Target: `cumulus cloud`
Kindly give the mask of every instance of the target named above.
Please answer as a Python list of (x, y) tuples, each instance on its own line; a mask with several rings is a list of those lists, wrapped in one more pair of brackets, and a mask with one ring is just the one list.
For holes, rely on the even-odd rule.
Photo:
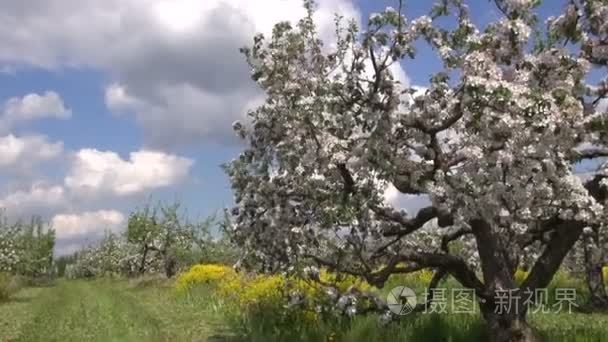
[(86, 242), (94, 242), (100, 238), (107, 232), (120, 232), (124, 229), (126, 222), (126, 218), (121, 212), (114, 210), (99, 210), (97, 211), (91, 211), (76, 213), (63, 213), (55, 215), (51, 220), (51, 226), (55, 229), (57, 242), (56, 250), (58, 254), (69, 254), (79, 249)]
[(396, 188), (391, 184), (385, 189), (384, 196), (385, 203), (390, 205), (399, 210), (404, 209), (409, 215), (414, 215), (421, 209), (431, 204), (431, 203), (427, 195), (419, 195), (403, 194)]
[(125, 87), (119, 84), (115, 83), (108, 86), (105, 90), (105, 102), (108, 108), (115, 111), (119, 111), (135, 109), (144, 105), (138, 101), (134, 98), (127, 94)]
[[(251, 44), (255, 32), (270, 33), (275, 23), (284, 20), (295, 22), (305, 14), (301, 0), (272, 0), (262, 1), (240, 0), (104, 0), (83, 0), (75, 2), (60, 0), (24, 0), (3, 2), (0, 7), (0, 63), (16, 67), (24, 64), (47, 68), (59, 68), (67, 66), (86, 66), (108, 71), (113, 81), (107, 86), (105, 97), (107, 106), (114, 111), (133, 114), (144, 131), (147, 147), (165, 150), (172, 147), (203, 142), (232, 143), (236, 141), (230, 128), (233, 121), (243, 118), (248, 109), (259, 100), (261, 94), (249, 77), (249, 68), (238, 51), (240, 47)], [(360, 14), (350, 0), (320, 0), (315, 17), (321, 37), (330, 41), (334, 33), (334, 13), (360, 21)], [(393, 68), (399, 79), (407, 79), (397, 63)]]
[(26, 170), (39, 163), (59, 157), (63, 151), (63, 142), (50, 142), (46, 136), (39, 135), (35, 135), (18, 137), (12, 134), (0, 138), (0, 154), (3, 158), (0, 158), (0, 171), (7, 170), (14, 170), (21, 171)]
[(19, 190), (6, 195), (0, 199), (0, 208), (6, 211), (9, 216), (15, 218), (24, 218), (34, 213), (38, 215), (45, 216), (56, 210), (63, 208), (67, 205), (66, 197), (66, 193), (63, 186), (46, 184), (42, 182), (38, 182), (31, 185), (30, 189)]
[(61, 97), (56, 92), (48, 91), (43, 94), (37, 94), (33, 93), (20, 97), (14, 97), (7, 100), (2, 109), (2, 114), (0, 117), (0, 129), (7, 129), (19, 122), (35, 120), (45, 118), (49, 118), (66, 119), (71, 117), (71, 110), (67, 109)]
[(124, 228), (125, 217), (121, 212), (114, 210), (98, 210), (100, 211), (78, 213), (74, 214), (58, 214), (53, 217), (51, 221), (52, 225), (56, 232), (59, 238), (71, 238), (75, 236), (83, 235), (92, 233), (97, 235), (106, 231), (118, 232)]
[[(83, 149), (74, 153), (68, 161), (67, 173), (59, 173), (55, 181), (31, 179), (47, 179), (47, 177), (31, 178), (26, 182), (14, 182), (12, 176), (0, 194), (0, 209), (5, 210), (10, 220), (27, 219), (33, 214), (51, 222), (57, 230), (57, 252), (70, 253), (86, 244), (95, 242), (107, 230), (116, 232), (123, 227), (124, 219), (122, 213), (115, 210), (100, 210), (109, 207), (129, 208), (151, 191), (177, 185), (188, 177), (193, 161), (188, 158), (156, 151), (142, 150), (130, 153), (129, 158), (125, 160), (115, 152), (92, 149)], [(44, 147), (44, 139), (20, 139), (11, 136), (5, 139), (0, 138), (0, 153), (6, 157), (0, 160), (0, 171), (17, 165), (21, 167), (36, 160), (43, 160), (54, 156), (59, 152), (52, 148)]]
[(161, 152), (144, 150), (130, 153), (129, 161), (122, 159), (117, 153), (109, 151), (99, 151), (95, 149), (83, 149), (74, 154), (68, 174), (65, 178), (65, 185), (72, 190), (80, 193), (89, 194), (107, 193), (119, 196), (130, 195), (179, 183), (187, 177), (194, 162), (190, 159)]

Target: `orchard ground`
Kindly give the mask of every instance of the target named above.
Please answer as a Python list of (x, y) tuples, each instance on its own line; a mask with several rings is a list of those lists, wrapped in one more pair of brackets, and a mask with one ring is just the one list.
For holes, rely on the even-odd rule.
[(209, 341), (215, 334), (222, 333), (221, 322), (204, 305), (196, 300), (176, 297), (174, 291), (160, 283), (150, 286), (139, 287), (132, 281), (100, 280), (91, 281), (77, 280), (61, 280), (50, 286), (23, 289), (7, 302), (0, 304), (0, 342), (15, 341)]
[[(261, 317), (252, 317), (237, 321), (228, 314), (229, 308), (219, 300), (208, 285), (200, 285), (186, 293), (176, 290), (174, 282), (160, 278), (142, 278), (129, 280), (111, 279), (81, 280), (58, 280), (48, 286), (23, 288), (6, 302), (0, 304), (0, 341), (214, 341), (420, 341), (485, 341), (484, 324), (476, 315), (464, 314), (423, 314), (406, 317), (399, 322), (383, 326), (378, 324), (378, 317), (373, 315), (318, 323), (313, 326), (289, 326), (285, 321), (270, 328), (259, 320), (270, 319), (279, 323), (275, 312), (268, 312)], [(547, 341), (603, 341), (608, 334), (608, 315), (573, 313), (531, 315), (530, 320)]]

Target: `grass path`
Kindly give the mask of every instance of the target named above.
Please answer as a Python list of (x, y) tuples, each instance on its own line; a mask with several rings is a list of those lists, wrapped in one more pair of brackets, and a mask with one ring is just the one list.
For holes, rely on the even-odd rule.
[(0, 305), (0, 342), (70, 341), (206, 341), (213, 338), (222, 339), (217, 335), (221, 330), (221, 326), (215, 317), (199, 303), (195, 303), (190, 299), (176, 295), (171, 289), (157, 286), (134, 288), (125, 282), (107, 281), (59, 281), (54, 287), (29, 289), (22, 290), (12, 301)]

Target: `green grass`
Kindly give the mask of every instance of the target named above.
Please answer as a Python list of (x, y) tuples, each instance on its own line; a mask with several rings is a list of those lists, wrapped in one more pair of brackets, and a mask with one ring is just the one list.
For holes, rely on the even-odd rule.
[[(436, 313), (427, 315), (407, 316), (400, 321), (386, 326), (380, 326), (375, 316), (358, 317), (349, 322), (331, 322), (327, 321), (304, 328), (300, 326), (279, 326), (272, 330), (261, 328), (268, 325), (262, 321), (266, 318), (258, 316), (248, 323), (249, 328), (248, 335), (241, 338), (242, 341), (334, 341), (347, 342), (356, 341), (365, 342), (369, 341), (408, 342), (428, 341), (441, 342), (466, 342), (485, 341), (489, 339), (483, 320), (476, 315), (462, 314), (441, 315)], [(549, 314), (547, 315), (533, 315), (530, 319), (531, 324), (537, 329), (543, 341), (552, 342), (600, 342), (605, 341), (608, 334), (608, 315), (564, 314)]]
[[(31, 288), (25, 288), (0, 305), (0, 342), (35, 341), (224, 341), (353, 341), (441, 341), (450, 342), (487, 341), (484, 325), (478, 316), (465, 314), (408, 316), (399, 322), (380, 327), (376, 316), (357, 317), (353, 320), (335, 319), (307, 325), (299, 322), (281, 320), (275, 311), (269, 310), (244, 320), (233, 317), (226, 313), (236, 313), (233, 308), (219, 300), (208, 288), (201, 286), (186, 294), (176, 292), (166, 281), (151, 279), (133, 281), (109, 280), (89, 281), (57, 281), (54, 286)], [(564, 314), (538, 314), (530, 316), (530, 321), (541, 333), (547, 341), (604, 341), (608, 335), (608, 315)]]
[(9, 300), (11, 296), (19, 290), (22, 285), (17, 278), (5, 273), (0, 272), (0, 302), (4, 302)]
[(222, 331), (221, 326), (204, 305), (196, 300), (176, 296), (174, 290), (160, 286), (133, 288), (128, 282), (107, 281), (99, 280), (94, 282), (86, 281), (60, 281), (54, 287), (26, 289), (15, 295), (11, 301), (0, 305), (0, 341), (122, 341), (207, 341)]

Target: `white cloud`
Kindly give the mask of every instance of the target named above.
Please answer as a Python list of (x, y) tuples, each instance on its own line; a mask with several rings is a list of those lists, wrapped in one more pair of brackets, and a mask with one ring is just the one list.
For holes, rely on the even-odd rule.
[(16, 218), (29, 216), (33, 214), (45, 216), (45, 214), (62, 207), (66, 206), (66, 193), (63, 187), (55, 185), (51, 185), (40, 182), (38, 182), (31, 185), (30, 189), (24, 190), (19, 190), (9, 194), (0, 199), (0, 208), (5, 209), (10, 217)]
[(396, 188), (396, 187), (391, 184), (389, 184), (386, 188), (384, 194), (384, 200), (386, 204), (390, 204), (393, 205), (395, 204), (400, 193), (399, 192)]
[(118, 232), (122, 229), (125, 222), (125, 217), (121, 212), (114, 210), (101, 210), (72, 214), (56, 214), (51, 220), (52, 225), (56, 232), (58, 239), (65, 239), (85, 235), (98, 235), (107, 231)]
[[(62, 0), (24, 0), (1, 2), (0, 8), (0, 67), (3, 63), (10, 66), (33, 65), (45, 68), (61, 68), (67, 66), (83, 66), (97, 68), (108, 72), (113, 80), (106, 90), (106, 103), (111, 110), (132, 113), (143, 128), (147, 146), (158, 149), (207, 141), (226, 143), (236, 142), (231, 129), (231, 122), (243, 118), (250, 105), (260, 96), (258, 88), (249, 78), (249, 69), (237, 48), (251, 44), (253, 34), (260, 31), (268, 34), (276, 22), (284, 20), (296, 21), (305, 14), (301, 0), (272, 0), (262, 1), (240, 0), (101, 0), (66, 1)], [(327, 40), (334, 35), (334, 13), (360, 20), (360, 14), (350, 0), (320, 0), (315, 16), (321, 36)], [(395, 71), (403, 81), (408, 78), (396, 64)]]
[[(406, 87), (410, 85), (410, 80), (400, 63), (394, 62), (389, 65), (388, 69), (393, 76), (396, 81), (400, 82), (401, 85)], [(372, 81), (375, 76), (375, 72), (373, 66), (372, 60), (366, 60), (364, 64), (365, 69), (364, 69), (366, 77)], [(352, 61), (352, 54), (349, 53), (346, 57), (347, 61)], [(416, 86), (415, 86), (415, 88), (421, 88)]]
[(431, 203), (427, 195), (421, 195), (403, 194), (390, 183), (385, 190), (384, 195), (384, 199), (385, 203), (399, 210), (403, 209), (409, 214), (413, 216), (421, 209), (431, 204)]
[(48, 91), (41, 95), (33, 93), (20, 97), (14, 97), (7, 100), (4, 105), (0, 119), (0, 127), (5, 129), (9, 128), (16, 123), (23, 121), (28, 121), (47, 118), (67, 119), (71, 117), (71, 111), (65, 107), (63, 100), (56, 92)]
[(92, 243), (99, 239), (107, 232), (111, 232), (118, 233), (125, 229), (126, 222), (126, 218), (121, 212), (114, 210), (99, 210), (97, 211), (88, 211), (77, 213), (63, 213), (55, 215), (51, 220), (51, 224), (56, 233), (56, 254), (61, 255), (69, 254), (78, 250), (86, 243)]
[(168, 154), (161, 152), (144, 150), (131, 153), (129, 160), (123, 160), (117, 153), (108, 151), (104, 152), (93, 149), (84, 149), (79, 151), (74, 155), (69, 173), (65, 178), (65, 183), (68, 188), (81, 193), (108, 193), (119, 196), (130, 195), (179, 183), (186, 178), (193, 163), (191, 159)]
[(100, 210), (109, 207), (132, 208), (136, 201), (141, 201), (145, 192), (175, 185), (186, 179), (193, 164), (191, 159), (160, 152), (144, 150), (132, 152), (126, 160), (114, 152), (91, 149), (84, 149), (75, 153), (68, 164), (68, 171), (62, 183), (51, 184), (45, 181), (29, 181), (20, 185), (6, 185), (5, 194), (0, 193), (0, 208), (5, 210), (10, 220), (25, 219), (35, 215), (50, 221), (57, 232), (57, 253), (64, 254), (74, 252), (88, 243), (94, 243), (107, 231), (117, 232), (123, 228), (125, 219), (123, 214), (115, 210)]
[(105, 93), (105, 102), (108, 107), (112, 110), (119, 111), (126, 110), (135, 109), (143, 105), (134, 98), (127, 94), (125, 87), (119, 84), (113, 83), (106, 88)]
[(63, 151), (63, 142), (50, 143), (47, 137), (39, 135), (17, 137), (11, 134), (8, 135), (0, 138), (0, 154), (3, 158), (0, 158), (0, 171), (8, 169), (21, 171), (30, 168), (38, 163), (50, 160), (59, 157)]
[[(15, 177), (8, 178), (0, 195), (0, 209), (4, 209), (10, 220), (25, 219), (35, 215), (52, 222), (57, 231), (57, 251), (63, 254), (73, 252), (87, 243), (92, 243), (98, 240), (107, 229), (116, 232), (123, 227), (124, 218), (123, 214), (114, 210), (100, 210), (110, 207), (124, 208), (128, 210), (142, 200), (146, 192), (176, 185), (188, 177), (193, 161), (187, 158), (155, 151), (143, 150), (130, 153), (129, 159), (123, 159), (116, 152), (84, 149), (73, 153), (66, 166), (68, 172), (48, 173), (39, 178), (35, 175), (20, 182), (14, 180), (24, 172), (15, 173)], [(0, 165), (0, 170), (19, 167), (25, 169), (26, 164), (32, 166), (34, 160), (42, 160), (54, 156), (59, 152), (52, 148), (44, 147), (44, 139), (21, 139), (10, 136), (6, 138), (0, 138), (0, 152), (5, 158), (0, 160), (4, 165)]]

